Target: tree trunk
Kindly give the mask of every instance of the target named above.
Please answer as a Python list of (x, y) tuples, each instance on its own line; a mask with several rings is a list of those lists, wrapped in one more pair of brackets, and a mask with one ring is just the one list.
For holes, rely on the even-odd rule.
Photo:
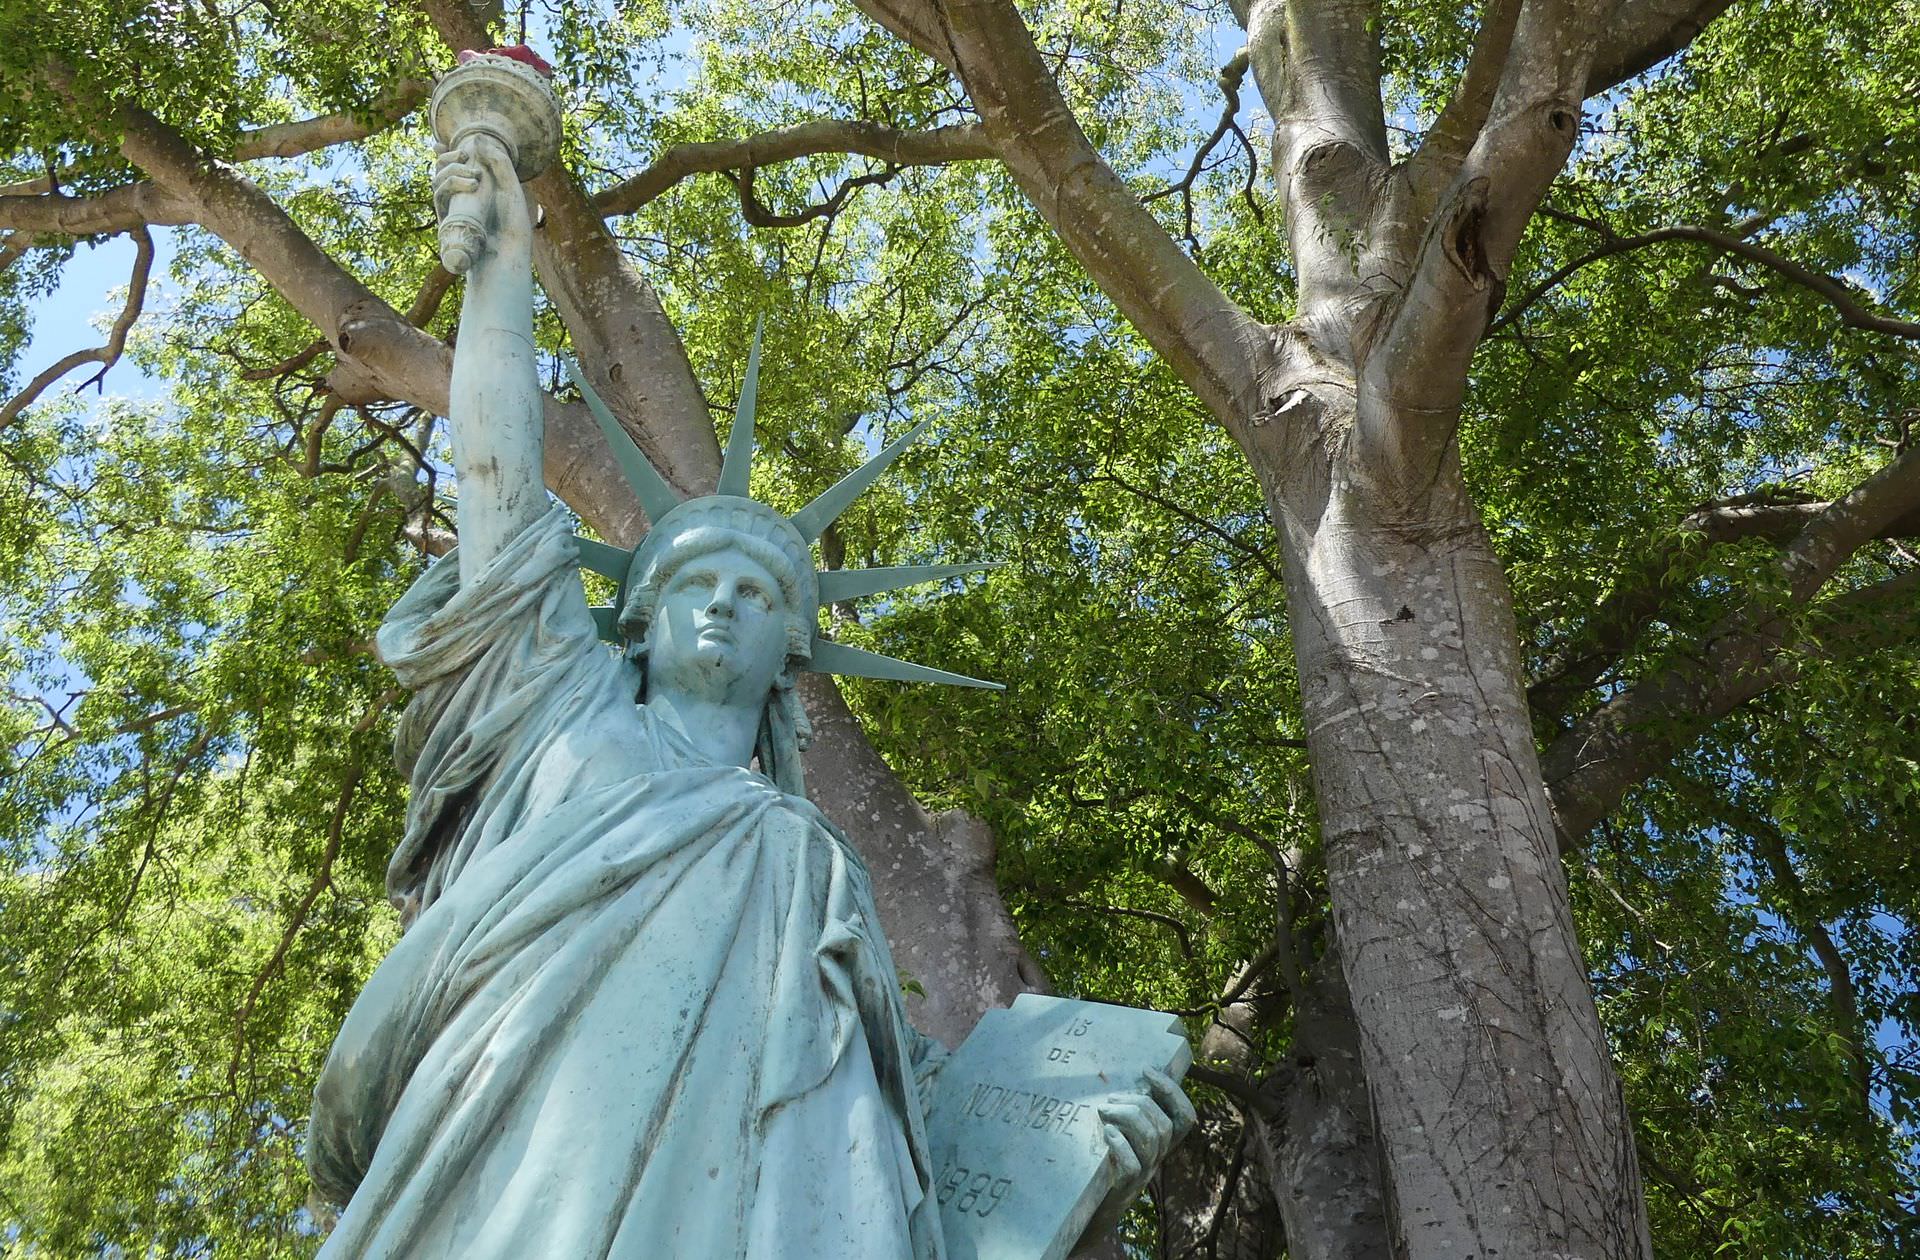
[(1333, 905), (1383, 1157), (1396, 1250), (1409, 1257), (1643, 1257), (1651, 1253), (1629, 1125), (1575, 939), (1565, 880), (1525, 706), (1516, 630), (1504, 576), (1460, 477), (1457, 449), (1450, 444), (1431, 483), (1409, 495), (1381, 490), (1336, 457), (1305, 476), (1296, 450), (1287, 476), (1263, 477), (1283, 540), (1293, 627)]
[(1159, 1260), (1272, 1260), (1291, 1255), (1291, 1237), (1285, 1231), (1257, 1143), (1257, 1121), (1252, 1131), (1243, 1111), (1210, 1100), (1199, 1105), (1196, 1128), (1164, 1162), (1154, 1181), (1160, 1228)]
[(1360, 1035), (1337, 953), (1323, 958), (1298, 995), (1287, 1070), (1276, 1081), (1284, 1087), (1271, 1122), (1262, 1122), (1258, 1135), (1272, 1190), (1284, 1222), (1288, 1260), (1392, 1260), (1393, 1252), (1380, 1179), (1380, 1159), (1361, 1054)]
[[(1393, 1260), (1380, 1182), (1379, 1161), (1354, 1016), (1337, 956), (1320, 958), (1288, 1001), (1277, 995), (1254, 1003), (1238, 1002), (1220, 1013), (1198, 1051), (1201, 1061), (1248, 1083), (1233, 1105), (1202, 1106), (1199, 1130), (1175, 1151), (1155, 1183), (1166, 1260), (1264, 1260), (1284, 1254), (1290, 1260)], [(1253, 1048), (1266, 1038), (1262, 1025), (1291, 1011), (1292, 1033), (1283, 1063), (1261, 1061)]]
[(800, 690), (816, 736), (806, 758), (808, 796), (846, 833), (869, 866), (885, 932), (898, 968), (924, 992), (908, 994), (908, 1011), (917, 1028), (951, 1046), (959, 1044), (986, 1009), (1008, 1005), (1020, 992), (1047, 989), (1046, 976), (1022, 947), (995, 879), (995, 841), (987, 825), (957, 809), (929, 815), (873, 748), (829, 677), (812, 673), (801, 675)]

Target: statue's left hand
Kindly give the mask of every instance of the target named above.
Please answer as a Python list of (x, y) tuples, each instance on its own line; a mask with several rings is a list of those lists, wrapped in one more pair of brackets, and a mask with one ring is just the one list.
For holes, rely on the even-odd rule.
[(1114, 1188), (1101, 1203), (1075, 1250), (1093, 1245), (1119, 1224), (1161, 1161), (1196, 1122), (1196, 1110), (1175, 1081), (1164, 1072), (1148, 1069), (1145, 1080), (1147, 1093), (1117, 1095), (1100, 1107), (1108, 1153), (1108, 1165), (1114, 1175)]

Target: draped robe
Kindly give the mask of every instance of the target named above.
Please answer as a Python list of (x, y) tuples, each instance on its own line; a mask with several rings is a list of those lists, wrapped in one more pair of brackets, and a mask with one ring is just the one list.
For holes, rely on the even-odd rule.
[(630, 1260), (847, 1257), (936, 1260), (943, 1254), (916, 1078), (930, 1044), (909, 1028), (863, 864), (814, 806), (743, 767), (707, 763), (679, 730), (636, 701), (639, 672), (599, 642), (584, 602), (565, 516), (557, 510), (524, 532), (463, 588), (455, 556), (444, 557), (392, 609), (377, 638), (381, 654), (415, 695), (401, 722), (397, 755), (413, 786), (406, 833), (387, 878), (408, 927), (353, 1006), (317, 1085), (307, 1159), (320, 1193), (347, 1205), (321, 1254), (324, 1260)]

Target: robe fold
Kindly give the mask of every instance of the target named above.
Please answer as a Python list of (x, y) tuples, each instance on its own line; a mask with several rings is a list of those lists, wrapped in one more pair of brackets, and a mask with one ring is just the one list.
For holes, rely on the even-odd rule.
[(915, 1073), (925, 1042), (908, 1027), (864, 865), (818, 810), (744, 767), (708, 765), (681, 732), (637, 702), (638, 672), (599, 642), (584, 601), (565, 515), (557, 510), (524, 532), (463, 589), (455, 555), (443, 558), (394, 606), (378, 636), (379, 652), (414, 695), (401, 723), (397, 753), (413, 787), (406, 832), (387, 879), (408, 927), (352, 1008), (317, 1085), (307, 1159), (319, 1192), (346, 1204), (322, 1260), (701, 1260), (847, 1257), (936, 1260), (943, 1254)]

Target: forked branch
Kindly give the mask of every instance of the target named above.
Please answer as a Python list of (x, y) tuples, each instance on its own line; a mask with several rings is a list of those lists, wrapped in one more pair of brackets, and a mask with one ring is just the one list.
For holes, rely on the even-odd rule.
[[(152, 183), (136, 182), (85, 198), (63, 194), (52, 174), (0, 187), (0, 229), (16, 232), (15, 254), (31, 247), (34, 235), (78, 237), (129, 232), (138, 227), (183, 225), (194, 221), (191, 203)], [(233, 150), (234, 161), (297, 157), (337, 144), (363, 140), (393, 125), (419, 106), (432, 87), (426, 80), (403, 80), (381, 92), (367, 110), (332, 114), (240, 132)]]
[(792, 213), (775, 212), (760, 201), (755, 189), (756, 168), (750, 166), (738, 174), (728, 173), (737, 190), (743, 216), (750, 225), (761, 228), (778, 229), (798, 227), (821, 218), (835, 216), (843, 209), (853, 194), (860, 188), (885, 184), (898, 174), (899, 168), (889, 167), (844, 180), (825, 200)]
[(155, 251), (151, 235), (144, 226), (137, 226), (131, 232), (136, 244), (136, 255), (123, 308), (110, 328), (107, 340), (103, 345), (70, 353), (38, 374), (22, 391), (0, 407), (0, 430), (4, 430), (47, 389), (70, 372), (89, 363), (99, 364), (97, 371), (76, 388), (76, 392), (90, 385), (100, 387), (106, 374), (121, 358), (128, 334), (142, 312)]
[[(1517, 13), (1483, 123), (1457, 162), (1447, 141), (1427, 153), (1421, 184), (1406, 191), (1417, 243), (1410, 247), (1405, 279), (1362, 366), (1353, 433), (1363, 475), (1378, 484), (1412, 490), (1429, 482), (1453, 440), (1472, 356), (1503, 299), (1508, 271), (1522, 232), (1577, 142), (1587, 66), (1609, 5), (1595, 0), (1528, 0)], [(1455, 114), (1465, 124), (1480, 108), (1469, 100)], [(1482, 43), (1489, 59), (1501, 43), (1495, 31)], [(1471, 87), (1475, 99), (1485, 87)]]
[(1414, 208), (1429, 213), (1438, 195), (1451, 180), (1485, 124), (1505, 68), (1523, 0), (1490, 0), (1484, 10), (1469, 61), (1452, 95), (1406, 168)]
[[(138, 185), (227, 242), (297, 311), (315, 325), (338, 357), (327, 384), (343, 403), (402, 399), (435, 414), (445, 414), (451, 356), (446, 346), (395, 311), (312, 240), (269, 195), (232, 164), (209, 161), (176, 132), (136, 105), (122, 104), (118, 118), (121, 153), (154, 182)], [(634, 503), (584, 406), (547, 399), (547, 479), (558, 495), (587, 512), (589, 523), (606, 537), (631, 526), (621, 507)]]
[(1633, 786), (1668, 762), (1676, 751), (1728, 712), (1796, 676), (1807, 652), (1867, 652), (1902, 640), (1920, 618), (1920, 570), (1910, 570), (1814, 606), (1813, 597), (1859, 547), (1920, 507), (1920, 444), (1909, 448), (1849, 493), (1828, 505), (1789, 543), (1778, 566), (1786, 591), (1786, 605), (1765, 601), (1728, 615), (1704, 637), (1705, 648), (1634, 684), (1579, 721), (1543, 751), (1542, 765), (1563, 849), (1576, 846)]
[(1273, 166), (1286, 212), (1286, 227), (1298, 285), (1297, 323), (1312, 329), (1326, 313), (1335, 327), (1345, 326), (1355, 302), (1366, 300), (1373, 279), (1386, 273), (1376, 249), (1381, 242), (1371, 228), (1388, 181), (1390, 162), (1383, 106), (1376, 5), (1367, 0), (1250, 0), (1243, 15), (1253, 76), (1274, 123)]
[(333, 145), (362, 141), (392, 126), (418, 108), (431, 92), (432, 82), (420, 79), (403, 79), (383, 89), (364, 110), (334, 113), (283, 124), (276, 124), (241, 132), (235, 147), (233, 160), (240, 161), (301, 156)]
[(1241, 106), (1240, 88), (1249, 67), (1249, 50), (1243, 46), (1216, 75), (1216, 82), (1225, 99), (1221, 115), (1214, 129), (1197, 150), (1185, 174), (1179, 181), (1142, 198), (1142, 202), (1150, 202), (1177, 193), (1181, 196), (1183, 209), (1183, 238), (1197, 250), (1198, 244), (1193, 231), (1193, 186), (1204, 169), (1209, 154), (1230, 131), (1235, 134), (1246, 151), (1250, 165), (1247, 198), (1250, 207), (1258, 218), (1259, 208), (1252, 198), (1251, 187), (1257, 171), (1258, 163), (1251, 144), (1235, 122)]

